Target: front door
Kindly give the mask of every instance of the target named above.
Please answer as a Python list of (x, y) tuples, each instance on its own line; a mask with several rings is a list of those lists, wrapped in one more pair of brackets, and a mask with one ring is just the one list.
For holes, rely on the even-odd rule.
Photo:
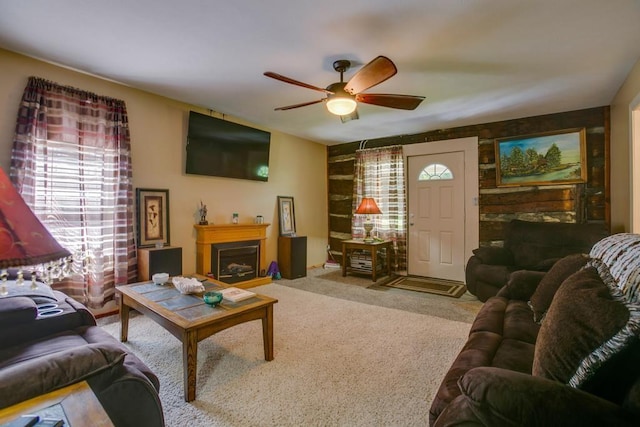
[(464, 282), (465, 232), (465, 174), (464, 162), (465, 156), (463, 151), (450, 152), (408, 157), (408, 222), (409, 226), (408, 245), (408, 274), (412, 275)]

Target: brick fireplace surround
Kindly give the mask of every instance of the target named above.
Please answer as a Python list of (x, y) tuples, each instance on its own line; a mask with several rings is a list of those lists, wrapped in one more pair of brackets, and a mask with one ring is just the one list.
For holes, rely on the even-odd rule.
[[(221, 225), (194, 225), (196, 232), (196, 273), (205, 275), (211, 271), (211, 259), (212, 245), (220, 243), (228, 243), (248, 241), (259, 241), (259, 266), (258, 271), (266, 271), (267, 267), (265, 243), (266, 241), (266, 228), (271, 224), (225, 224)], [(234, 283), (233, 286), (241, 288), (248, 288), (265, 284), (271, 283), (271, 277), (265, 276)]]

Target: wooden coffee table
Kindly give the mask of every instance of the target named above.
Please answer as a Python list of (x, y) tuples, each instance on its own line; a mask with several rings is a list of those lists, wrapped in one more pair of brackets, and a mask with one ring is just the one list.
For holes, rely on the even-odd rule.
[[(126, 342), (128, 338), (129, 309), (134, 309), (154, 320), (182, 342), (183, 354), (184, 397), (187, 402), (193, 401), (196, 395), (197, 347), (198, 342), (220, 331), (242, 323), (254, 320), (262, 320), (263, 337), (265, 360), (273, 360), (273, 306), (277, 299), (259, 295), (237, 303), (232, 303), (225, 300), (218, 306), (212, 307), (204, 303), (201, 294), (183, 295), (169, 283), (163, 286), (156, 285), (151, 282), (142, 282), (129, 285), (118, 286), (116, 289), (120, 296), (121, 341)], [(222, 289), (225, 285), (210, 279), (203, 283), (207, 291)]]

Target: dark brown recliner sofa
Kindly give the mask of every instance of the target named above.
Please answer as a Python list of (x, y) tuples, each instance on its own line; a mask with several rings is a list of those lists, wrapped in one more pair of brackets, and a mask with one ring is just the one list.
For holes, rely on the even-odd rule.
[(571, 255), (558, 261), (549, 272), (515, 271), (508, 284), (484, 304), (471, 327), (468, 339), (445, 375), (430, 407), (430, 426), (435, 427), (470, 426), (516, 426), (520, 427), (547, 426), (640, 426), (640, 282), (640, 234), (617, 234), (596, 243), (588, 257), (581, 254)]
[[(97, 326), (93, 315), (81, 304), (58, 291), (53, 291), (52, 298), (17, 296), (0, 298), (0, 401), (0, 409), (81, 381), (86, 380), (116, 427), (164, 427), (164, 416), (158, 393), (160, 381), (146, 365), (109, 334)], [(47, 315), (43, 304), (56, 304), (54, 315)]]
[(474, 250), (466, 265), (465, 272), (466, 285), (469, 292), (484, 301), (493, 296), (507, 283), (512, 272), (520, 270), (548, 271), (557, 260), (567, 255), (578, 253), (587, 253), (596, 242), (608, 235), (603, 225), (596, 223), (561, 223), (533, 222), (518, 220), (512, 220), (504, 228), (504, 247), (481, 247)]

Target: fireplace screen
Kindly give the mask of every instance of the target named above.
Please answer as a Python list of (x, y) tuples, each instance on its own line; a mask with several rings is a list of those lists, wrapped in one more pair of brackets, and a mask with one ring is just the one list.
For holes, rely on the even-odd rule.
[(231, 284), (256, 278), (259, 264), (259, 241), (246, 241), (239, 242), (212, 244), (211, 261), (212, 274), (214, 278), (225, 283)]

